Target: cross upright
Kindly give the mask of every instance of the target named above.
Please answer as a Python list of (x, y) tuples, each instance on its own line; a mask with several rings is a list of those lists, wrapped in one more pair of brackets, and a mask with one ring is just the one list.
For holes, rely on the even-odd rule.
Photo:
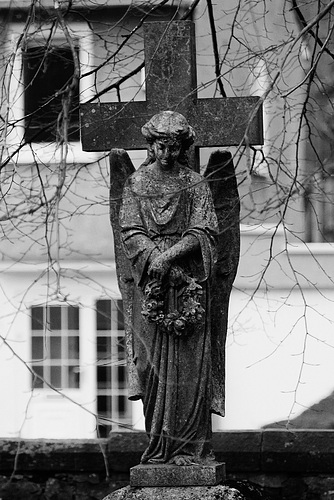
[(81, 135), (83, 151), (107, 151), (112, 148), (135, 149), (146, 149), (147, 145), (141, 133), (141, 127), (155, 114), (165, 110), (176, 111), (184, 115), (196, 132), (195, 151), (200, 147), (216, 147), (237, 145), (247, 137), (248, 144), (262, 144), (262, 109), (259, 103), (259, 97), (197, 98), (195, 35), (193, 21), (174, 21), (170, 22), (152, 22), (144, 23), (144, 39), (146, 86), (146, 101), (139, 101), (86, 104), (81, 105)]

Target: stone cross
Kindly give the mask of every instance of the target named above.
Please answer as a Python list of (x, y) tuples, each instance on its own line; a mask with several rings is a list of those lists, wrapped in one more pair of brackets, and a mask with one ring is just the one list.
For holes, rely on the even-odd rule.
[[(117, 275), (124, 303), (125, 319), (125, 334), (128, 356), (129, 379), (134, 383), (137, 369), (133, 369), (133, 324), (136, 324), (133, 285), (128, 268), (129, 264), (120, 241), (119, 208), (124, 180), (134, 167), (124, 150), (146, 149), (147, 145), (140, 129), (154, 115), (164, 110), (176, 111), (184, 115), (196, 132), (195, 153), (201, 147), (215, 147), (237, 145), (241, 143), (262, 144), (262, 111), (258, 97), (197, 99), (195, 43), (194, 24), (189, 21), (169, 22), (152, 22), (144, 25), (146, 86), (146, 101), (85, 104), (81, 106), (81, 128), (83, 149), (87, 151), (111, 151), (110, 159), (112, 176), (111, 183), (111, 222), (113, 226)], [(217, 404), (224, 399), (224, 349), (227, 327), (227, 315), (229, 296), (236, 270), (239, 254), (239, 202), (233, 164), (228, 153), (218, 152), (212, 154), (207, 169), (210, 173), (211, 185), (219, 226), (220, 236), (217, 240), (218, 260), (215, 273), (212, 277), (212, 298), (210, 312), (212, 343), (212, 354), (208, 363), (212, 362), (212, 399), (217, 398), (211, 405), (216, 413), (223, 414), (223, 408)], [(224, 476), (224, 464), (191, 467), (178, 465), (157, 469), (151, 465), (132, 469), (130, 482), (131, 486), (162, 486), (209, 485), (215, 487)], [(203, 436), (209, 436), (209, 429), (201, 430)], [(203, 414), (208, 415), (208, 406), (203, 405)], [(142, 394), (142, 386), (134, 394)], [(193, 496), (191, 488), (188, 498)], [(217, 164), (224, 168), (217, 169)], [(139, 286), (134, 289), (139, 293)], [(158, 407), (161, 402), (155, 401)]]
[(147, 145), (141, 133), (141, 127), (155, 114), (164, 110), (173, 110), (183, 114), (196, 132), (195, 150), (201, 147), (216, 147), (237, 145), (242, 142), (252, 144), (263, 144), (262, 121), (262, 110), (258, 97), (197, 98), (195, 38), (194, 25), (192, 21), (175, 21), (171, 22), (149, 22), (144, 24), (145, 69), (146, 75), (146, 101), (115, 102), (93, 104), (89, 103), (81, 105), (81, 134), (83, 151), (106, 151), (112, 148), (137, 149), (146, 149)]

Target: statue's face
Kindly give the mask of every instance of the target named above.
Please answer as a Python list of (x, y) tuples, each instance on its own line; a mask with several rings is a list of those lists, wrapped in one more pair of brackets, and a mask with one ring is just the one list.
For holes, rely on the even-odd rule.
[(159, 167), (164, 170), (169, 170), (173, 168), (180, 154), (181, 150), (181, 143), (178, 141), (157, 139), (152, 145), (155, 156), (156, 161)]

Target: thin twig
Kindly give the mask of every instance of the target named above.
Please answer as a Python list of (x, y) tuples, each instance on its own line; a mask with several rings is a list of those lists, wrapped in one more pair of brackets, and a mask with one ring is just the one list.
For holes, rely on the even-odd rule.
[(221, 78), (220, 73), (220, 64), (218, 46), (217, 37), (214, 18), (213, 9), (211, 0), (207, 0), (208, 11), (211, 33), (212, 41), (214, 57), (215, 61), (215, 71), (217, 84), (221, 93), (222, 97), (227, 97)]

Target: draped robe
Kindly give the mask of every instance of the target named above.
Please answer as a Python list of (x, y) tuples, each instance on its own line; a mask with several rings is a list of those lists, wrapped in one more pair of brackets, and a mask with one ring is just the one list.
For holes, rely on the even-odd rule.
[[(132, 322), (132, 356), (138, 379), (135, 390), (129, 394), (130, 399), (142, 399), (143, 403), (146, 429), (149, 436), (149, 445), (142, 457), (142, 463), (152, 462), (165, 463), (175, 456), (182, 455), (191, 457), (194, 462), (199, 463), (210, 457), (212, 385), (210, 310), (210, 298), (209, 281), (215, 261), (215, 235), (217, 231), (217, 220), (209, 188), (202, 176), (181, 165), (177, 176), (171, 176), (168, 182), (160, 182), (151, 165), (142, 167), (128, 178), (124, 188), (119, 218), (122, 241), (125, 253), (130, 262), (135, 284), (134, 288)], [(163, 329), (158, 324), (148, 321), (142, 314), (145, 286), (148, 280), (148, 268), (154, 258), (189, 234), (196, 236), (199, 248), (174, 262), (189, 276), (196, 278), (203, 288), (201, 300), (205, 312), (202, 319), (188, 335), (178, 336)], [(164, 298), (164, 310), (166, 314), (178, 308), (178, 297), (179, 287), (169, 282)]]

